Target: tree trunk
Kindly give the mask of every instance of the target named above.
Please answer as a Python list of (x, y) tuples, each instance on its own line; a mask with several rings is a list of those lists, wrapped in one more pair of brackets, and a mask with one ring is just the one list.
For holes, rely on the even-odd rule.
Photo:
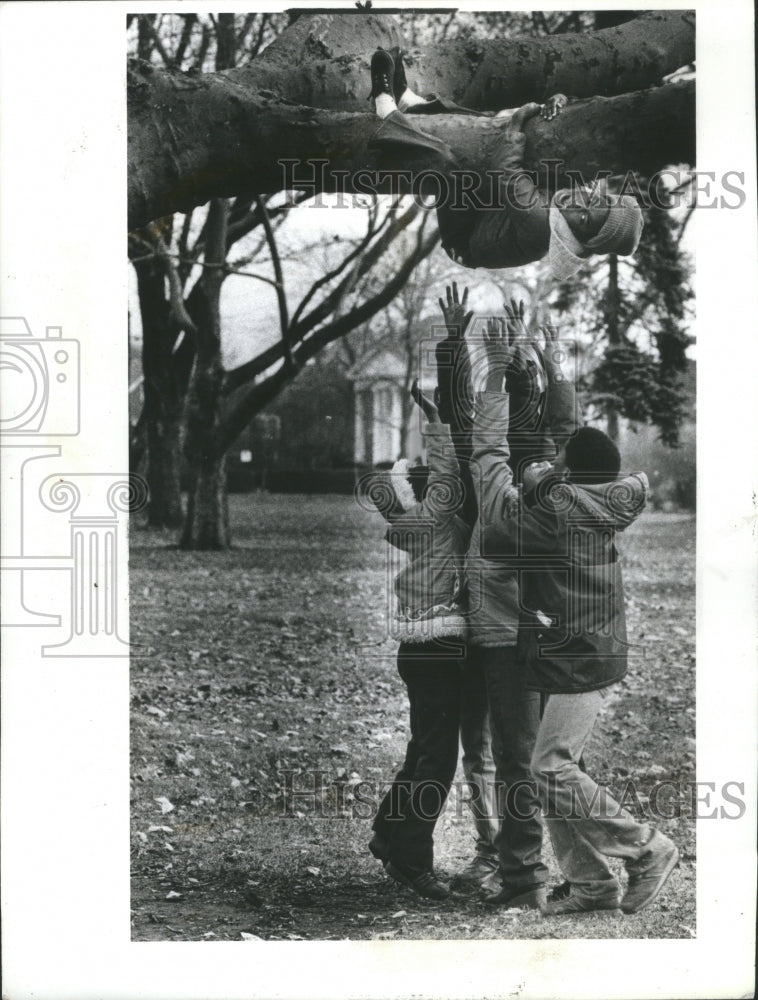
[(193, 472), (193, 478), (188, 500), (188, 507), (181, 538), (180, 547), (186, 550), (224, 550), (229, 548), (230, 540), (228, 510), (228, 497), (226, 487), (225, 462), (226, 456), (222, 453), (201, 456)]
[(152, 527), (181, 527), (183, 516), (180, 481), (180, 439), (184, 401), (189, 369), (187, 357), (188, 344), (180, 355), (172, 352), (178, 335), (170, 317), (170, 305), (164, 294), (164, 269), (156, 257), (135, 261), (143, 332), (142, 362), (144, 379), (144, 406), (147, 452), (146, 475), (149, 491), (148, 522)]
[(180, 544), (184, 549), (226, 549), (230, 545), (225, 474), (225, 444), (221, 438), (223, 387), (225, 375), (221, 358), (220, 323), (220, 294), (225, 275), (222, 266), (226, 253), (226, 231), (229, 205), (222, 199), (214, 199), (210, 205), (206, 225), (206, 263), (219, 266), (206, 267), (187, 299), (186, 305), (197, 330), (197, 349), (186, 400), (184, 454), (190, 470), (189, 502)]

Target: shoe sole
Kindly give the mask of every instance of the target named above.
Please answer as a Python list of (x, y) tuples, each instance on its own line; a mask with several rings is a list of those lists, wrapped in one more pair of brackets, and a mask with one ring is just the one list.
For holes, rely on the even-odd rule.
[(438, 896), (431, 896), (419, 891), (410, 879), (406, 876), (397, 868), (391, 862), (387, 862), (384, 867), (387, 874), (396, 881), (412, 889), (419, 897), (433, 899), (440, 901), (449, 898), (450, 894), (449, 889), (446, 895), (442, 897)]
[(503, 907), (507, 909), (524, 908), (541, 910), (545, 903), (538, 892), (533, 890), (507, 900), (493, 899), (485, 899), (484, 901), (487, 905), (495, 907)]
[(548, 907), (552, 904), (548, 903), (542, 910), (543, 916), (565, 916), (584, 915), (599, 912), (612, 912), (619, 909), (620, 904), (618, 898), (613, 904), (603, 905), (595, 905), (585, 908), (580, 907), (568, 909), (556, 910), (552, 910)]
[(620, 907), (623, 913), (629, 915), (640, 911), (654, 901), (660, 893), (662, 889), (679, 860), (679, 850), (675, 847), (672, 855), (667, 864), (649, 895), (635, 905), (631, 906), (625, 906), (623, 899)]

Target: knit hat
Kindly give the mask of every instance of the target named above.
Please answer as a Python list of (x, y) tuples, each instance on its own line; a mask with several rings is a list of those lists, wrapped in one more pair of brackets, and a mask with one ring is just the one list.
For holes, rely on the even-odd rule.
[(639, 243), (644, 223), (642, 212), (634, 197), (627, 195), (609, 197), (610, 207), (606, 220), (598, 233), (586, 242), (585, 247), (595, 253), (614, 253), (624, 256), (634, 253)]
[(548, 257), (549, 266), (554, 277), (560, 281), (566, 280), (575, 274), (589, 254), (572, 231), (555, 201), (555, 195), (550, 204), (549, 212), (550, 238)]
[(599, 232), (584, 244), (574, 234), (556, 202), (557, 193), (550, 202), (549, 221), (551, 233), (548, 256), (549, 265), (554, 276), (561, 281), (573, 276), (588, 256), (597, 253), (615, 253), (626, 256), (635, 252), (640, 239), (644, 222), (641, 210), (635, 199), (628, 195), (608, 195), (609, 209), (608, 215)]

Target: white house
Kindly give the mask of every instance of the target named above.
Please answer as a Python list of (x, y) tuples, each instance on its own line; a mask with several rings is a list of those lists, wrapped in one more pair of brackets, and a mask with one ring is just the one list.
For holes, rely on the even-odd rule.
[(406, 390), (406, 361), (385, 348), (372, 356), (362, 358), (346, 375), (353, 383), (355, 398), (354, 459), (358, 463), (375, 466), (381, 463), (391, 463), (403, 455), (412, 462), (424, 453), (420, 428), (420, 421), (415, 412), (411, 417), (405, 438), (402, 442), (402, 395)]

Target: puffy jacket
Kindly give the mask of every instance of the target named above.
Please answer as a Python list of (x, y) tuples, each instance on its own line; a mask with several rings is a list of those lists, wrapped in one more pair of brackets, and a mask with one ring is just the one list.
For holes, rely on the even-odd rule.
[[(519, 633), (520, 609), (518, 565), (512, 558), (492, 558), (491, 547), (487, 547), (483, 535), (487, 523), (480, 519), (474, 529), (466, 561), (469, 637), (474, 646), (516, 646)], [(578, 423), (575, 387), (567, 378), (557, 382), (555, 369), (547, 366), (547, 387), (533, 406), (517, 404), (516, 408), (522, 417), (515, 432), (508, 429), (508, 463), (512, 472), (516, 472), (516, 463), (532, 458), (541, 447), (553, 458), (558, 444), (562, 443), (576, 430)], [(487, 489), (487, 473), (474, 452), (471, 462), (471, 474), (480, 511)], [(519, 495), (511, 482), (503, 496), (504, 504), (515, 516)], [(505, 440), (505, 432), (495, 430), (496, 437)], [(515, 396), (505, 397), (512, 404)], [(521, 384), (519, 390), (528, 395)]]
[(397, 572), (394, 587), (396, 606), (391, 618), (391, 634), (396, 640), (412, 643), (447, 637), (465, 637), (466, 629), (463, 600), (463, 562), (471, 530), (457, 514), (463, 501), (458, 465), (448, 425), (434, 423), (426, 426), (424, 434), (430, 473), (423, 500), (417, 503), (408, 481), (391, 475), (398, 503), (395, 513), (388, 514), (389, 525), (385, 538), (395, 550), (407, 554), (407, 564)]
[(632, 523), (645, 507), (648, 494), (648, 479), (642, 472), (603, 485), (577, 485), (553, 475), (545, 478), (531, 497), (514, 502), (507, 437), (493, 433), (493, 427), (508, 427), (508, 395), (482, 392), (477, 405), (472, 450), (481, 470), (483, 486), (480, 502), (480, 518), (485, 555), (506, 560), (518, 568), (521, 602), (518, 642), (527, 686), (547, 693), (576, 693), (602, 688), (620, 679), (627, 670), (627, 648), (622, 574), (615, 545), (615, 534)]

